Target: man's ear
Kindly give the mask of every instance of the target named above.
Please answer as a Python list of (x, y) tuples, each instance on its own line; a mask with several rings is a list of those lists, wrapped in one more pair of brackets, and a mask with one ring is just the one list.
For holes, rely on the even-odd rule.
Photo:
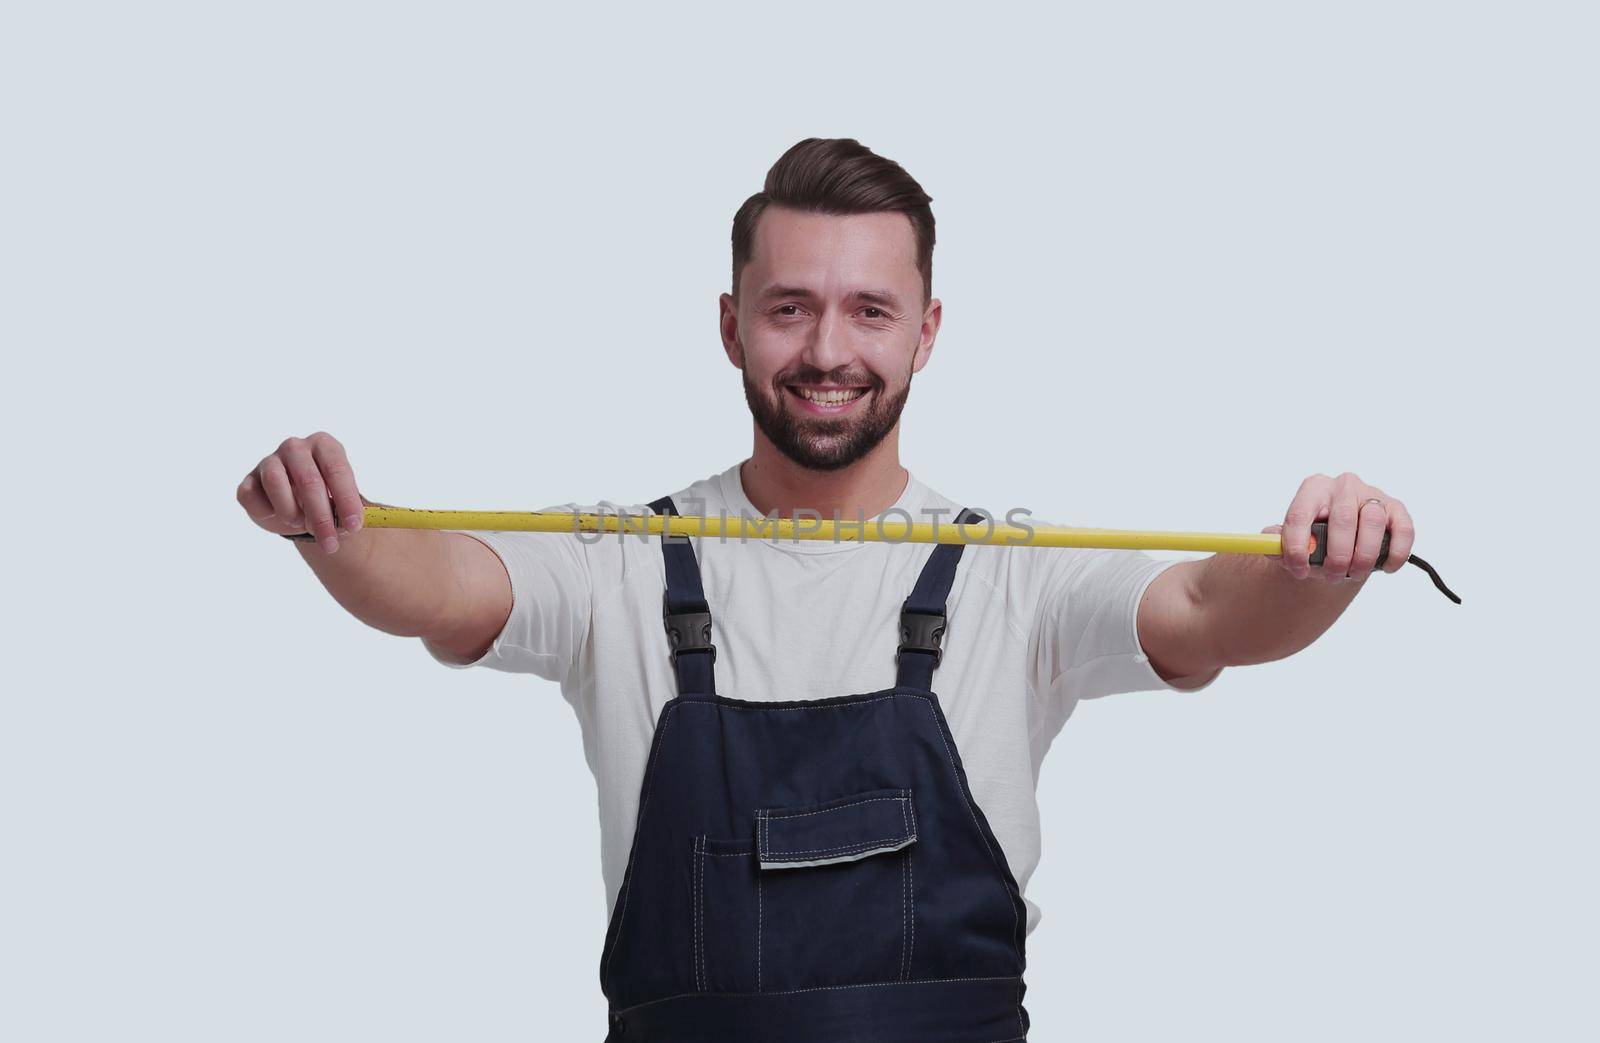
[(744, 366), (743, 349), (738, 333), (737, 308), (736, 300), (732, 295), (724, 293), (719, 298), (719, 330), (725, 352), (731, 363), (737, 368), (742, 370)]
[(919, 340), (914, 357), (912, 373), (920, 372), (930, 358), (942, 320), (942, 302), (937, 298), (931, 298), (924, 310)]

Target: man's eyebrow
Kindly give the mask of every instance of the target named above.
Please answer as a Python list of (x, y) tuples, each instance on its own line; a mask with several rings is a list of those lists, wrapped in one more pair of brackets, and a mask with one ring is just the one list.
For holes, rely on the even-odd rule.
[(900, 308), (899, 298), (891, 292), (886, 290), (860, 290), (853, 295), (858, 299), (869, 303), (878, 304), (892, 308)]
[(775, 285), (764, 290), (760, 295), (762, 300), (778, 297), (794, 297), (811, 299), (816, 296), (811, 290), (801, 287)]

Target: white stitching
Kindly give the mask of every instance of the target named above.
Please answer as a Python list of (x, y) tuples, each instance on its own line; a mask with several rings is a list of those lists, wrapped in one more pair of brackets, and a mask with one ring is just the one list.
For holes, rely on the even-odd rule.
[(826, 853), (845, 853), (853, 849), (861, 849), (896, 840), (916, 839), (916, 833), (908, 827), (905, 835), (848, 845), (815, 849), (773, 851), (770, 846), (770, 821), (775, 818), (782, 819), (804, 817), (832, 812), (870, 802), (885, 801), (899, 801), (902, 805), (902, 818), (905, 823), (907, 814), (905, 805), (910, 801), (910, 790), (902, 789), (901, 796), (864, 798), (830, 808), (786, 814), (773, 814), (771, 809), (758, 809), (756, 813), (761, 823), (762, 832), (761, 853), (763, 860), (779, 860), (767, 856), (790, 856)]
[[(674, 704), (664, 714), (657, 728), (656, 743), (648, 774), (649, 784), (636, 817), (635, 832), (625, 876), (631, 886), (632, 873), (639, 846), (639, 838), (650, 796), (653, 792), (656, 765), (661, 749), (665, 744), (665, 734), (678, 704)], [(602, 972), (603, 981), (608, 981), (609, 964), (620, 945), (625, 923), (625, 914), (632, 887), (625, 888), (617, 918), (617, 933), (612, 939), (612, 949), (607, 953)]]
[(704, 863), (699, 853), (703, 835), (695, 835), (694, 848), (696, 855), (692, 868), (691, 881), (693, 925), (692, 936), (693, 941), (692, 964), (691, 968), (697, 990), (703, 991), (699, 972), (700, 964), (701, 931), (703, 924), (703, 912), (701, 907), (700, 870)]
[[(908, 881), (908, 887), (907, 891), (909, 902), (910, 943), (905, 950), (902, 979), (908, 977), (911, 960), (911, 954), (914, 948), (915, 913), (914, 904), (914, 871), (911, 864), (912, 850), (908, 848), (904, 854), (904, 863)], [(902, 807), (903, 818), (906, 822), (908, 831), (912, 828), (906, 815), (906, 804), (909, 804), (909, 799)]]
[(700, 835), (696, 834), (692, 836), (691, 852), (692, 850), (690, 880), (691, 902), (691, 973), (695, 990), (700, 991), (698, 973), (699, 928), (700, 919), (699, 908), (698, 876)]
[(704, 935), (704, 905), (703, 876), (704, 859), (698, 854), (703, 844), (704, 834), (696, 835), (695, 844), (696, 856), (692, 871), (692, 892), (694, 896), (694, 909), (695, 915), (692, 971), (697, 989), (704, 992), (704, 985), (701, 973), (701, 957)]
[[(772, 809), (758, 810), (757, 814), (769, 819), (782, 819), (804, 817), (820, 814), (824, 814), (861, 804), (878, 801), (904, 801), (909, 798), (903, 796), (865, 798), (833, 807), (810, 811), (797, 812), (789, 814), (774, 814)], [(908, 791), (901, 790), (902, 794)]]
[(906, 866), (907, 862), (905, 858), (902, 858), (901, 884), (902, 888), (902, 948), (900, 960), (900, 977), (903, 981), (907, 974), (905, 970), (907, 924), (906, 915)]
[(710, 989), (710, 975), (706, 970), (706, 950), (711, 948), (706, 943), (706, 923), (707, 907), (710, 903), (710, 894), (706, 887), (706, 838), (702, 832), (701, 839), (701, 989)]
[(894, 836), (866, 842), (818, 849), (774, 851), (768, 849), (762, 853), (762, 861), (781, 861), (793, 856), (822, 854), (829, 853), (839, 854), (870, 849), (883, 844), (902, 841), (913, 841), (917, 839), (915, 833), (907, 836)]
[(759, 872), (757, 876), (758, 910), (757, 955), (757, 991), (761, 992), (762, 972), (762, 879)]
[(706, 969), (706, 938), (705, 925), (707, 898), (705, 882), (705, 865), (704, 856), (705, 834), (701, 836), (701, 857), (699, 861), (700, 891), (700, 937), (699, 970), (702, 991), (709, 988), (709, 981)]
[(705, 835), (702, 835), (700, 869), (701, 940), (700, 945), (700, 966), (699, 970), (702, 989), (709, 989), (709, 976), (707, 970), (708, 947), (706, 925), (706, 919), (708, 911), (708, 893), (706, 884)]
[(912, 850), (908, 849), (906, 853), (906, 860), (910, 883), (909, 887), (910, 899), (910, 944), (907, 955), (907, 975), (908, 977), (914, 952), (916, 916), (915, 909), (914, 867), (912, 863)]

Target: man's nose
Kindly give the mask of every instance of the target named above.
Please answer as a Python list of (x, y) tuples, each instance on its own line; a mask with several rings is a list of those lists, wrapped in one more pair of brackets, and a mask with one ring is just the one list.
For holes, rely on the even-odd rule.
[(829, 308), (823, 311), (803, 352), (803, 362), (826, 373), (847, 363), (851, 357), (848, 341), (848, 332), (843, 321), (834, 309)]

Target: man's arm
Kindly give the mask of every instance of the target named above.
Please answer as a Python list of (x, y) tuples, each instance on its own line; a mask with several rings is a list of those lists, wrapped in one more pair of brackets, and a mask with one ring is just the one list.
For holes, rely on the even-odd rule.
[(464, 665), (480, 660), (504, 629), (513, 609), (513, 590), (505, 564), (497, 554), (477, 538), (462, 533), (446, 532), (446, 554), (450, 561), (449, 572), (457, 584), (453, 604), (448, 604), (434, 626), (419, 635), (438, 658)]
[[(1219, 554), (1168, 568), (1151, 583), (1137, 613), (1139, 639), (1158, 674), (1169, 680), (1205, 675), (1225, 666), (1255, 664), (1284, 658), (1310, 645), (1346, 610), (1376, 567), (1392, 573), (1404, 565), (1415, 538), (1414, 524), (1404, 504), (1348, 471), (1335, 478), (1320, 473), (1304, 480), (1281, 523), (1262, 530), (1282, 533), (1282, 555)], [(1320, 568), (1308, 565), (1310, 524), (1318, 518), (1328, 519), (1326, 555)], [(1384, 566), (1375, 566), (1385, 532), (1392, 536)]]
[(1267, 555), (1216, 554), (1208, 558), (1183, 562), (1165, 570), (1149, 585), (1139, 607), (1137, 621), (1139, 640), (1158, 675), (1180, 687), (1193, 687), (1225, 666), (1247, 665), (1282, 659), (1308, 646), (1331, 626), (1364, 585), (1365, 577), (1337, 583), (1309, 583), (1295, 579)]
[(237, 500), (258, 526), (281, 535), (311, 530), (321, 541), (292, 544), (335, 600), (355, 617), (377, 629), (400, 636), (419, 637), (445, 657), (470, 663), (481, 657), (504, 627), (513, 605), (510, 578), (496, 553), (475, 538), (456, 532), (362, 527), (359, 522), (363, 505), (377, 505), (360, 495), (344, 448), (330, 435), (320, 431), (305, 439), (289, 438), (244, 477), (237, 490)]
[(513, 606), (509, 577), (498, 556), (477, 539), (457, 532), (377, 528), (342, 534), (339, 554), (328, 555), (311, 543), (294, 543), (303, 558), (336, 601), (358, 619), (379, 630), (399, 636), (418, 637), (446, 660), (468, 664), (480, 658), (503, 628)]

